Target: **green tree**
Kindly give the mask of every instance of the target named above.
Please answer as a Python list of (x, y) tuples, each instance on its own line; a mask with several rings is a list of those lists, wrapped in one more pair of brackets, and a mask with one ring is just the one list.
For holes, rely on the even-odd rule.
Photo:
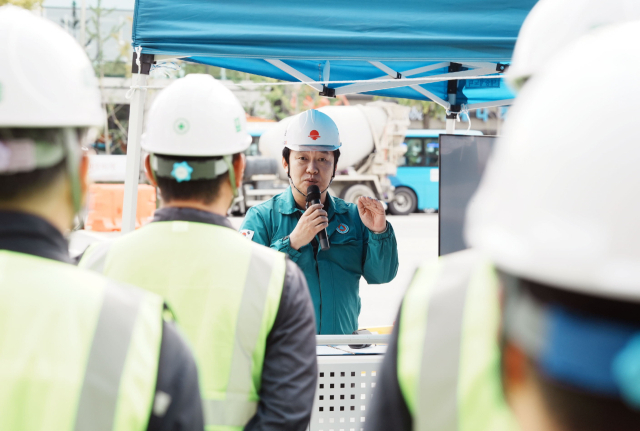
[(405, 106), (414, 107), (423, 114), (422, 120), (424, 129), (430, 129), (430, 119), (437, 119), (444, 120), (446, 113), (446, 109), (434, 102), (399, 98), (392, 99), (376, 96), (373, 100), (382, 100), (395, 102)]
[(37, 7), (41, 7), (44, 1), (45, 0), (0, 0), (0, 6), (4, 5), (9, 4), (21, 7), (27, 9), (31, 10)]
[[(123, 76), (126, 69), (126, 64), (122, 59), (122, 53), (113, 61), (106, 61), (104, 54), (104, 47), (107, 41), (113, 39), (118, 43), (120, 42), (118, 34), (124, 25), (124, 22), (113, 26), (106, 32), (103, 31), (102, 26), (103, 19), (115, 10), (102, 7), (102, 0), (97, 0), (96, 5), (90, 7), (91, 15), (87, 29), (87, 46), (95, 42), (95, 56), (91, 59), (93, 64), (94, 70), (99, 79), (99, 84), (103, 102), (105, 101), (104, 92), (104, 77), (108, 75), (118, 75)], [(107, 154), (111, 154), (111, 149), (113, 142), (107, 121), (105, 125), (103, 138)], [(119, 124), (115, 115), (114, 105), (110, 105), (105, 102), (105, 109), (109, 117), (117, 125)], [(116, 135), (121, 130), (115, 129)]]
[(296, 85), (276, 85), (269, 87), (264, 87), (263, 94), (266, 99), (271, 103), (275, 115), (275, 119), (279, 120), (306, 110), (331, 105), (348, 105), (349, 103), (345, 96), (339, 96), (336, 98), (328, 98), (319, 95), (318, 91), (307, 85), (302, 84)]

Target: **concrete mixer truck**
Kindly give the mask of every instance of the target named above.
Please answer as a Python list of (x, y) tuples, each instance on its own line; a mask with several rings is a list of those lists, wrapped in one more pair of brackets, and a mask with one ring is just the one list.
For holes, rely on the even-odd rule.
[[(409, 122), (409, 108), (393, 103), (377, 101), (365, 105), (345, 106), (328, 106), (318, 109), (333, 119), (338, 127), (342, 143), (341, 153), (335, 177), (329, 190), (330, 194), (340, 197), (346, 201), (355, 203), (360, 196), (371, 196), (388, 203), (394, 199), (393, 187), (388, 177), (396, 174), (398, 161), (407, 149), (402, 145)], [(260, 137), (259, 146), (260, 156), (248, 156), (241, 196), (238, 200), (235, 209), (241, 213), (283, 191), (288, 185), (287, 175), (281, 164), (284, 134), (291, 117), (287, 117), (267, 130)]]

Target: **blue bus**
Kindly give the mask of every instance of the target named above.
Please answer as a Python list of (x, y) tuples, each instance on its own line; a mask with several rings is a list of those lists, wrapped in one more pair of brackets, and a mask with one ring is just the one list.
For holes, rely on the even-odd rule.
[[(395, 200), (389, 203), (389, 209), (392, 214), (399, 215), (406, 215), (418, 210), (437, 211), (439, 207), (439, 145), (438, 140), (440, 134), (445, 134), (446, 130), (414, 129), (409, 129), (405, 136), (405, 143), (407, 149), (395, 176), (390, 177), (391, 182), (395, 189)], [(481, 131), (463, 131), (457, 130), (455, 134), (466, 135), (482, 135)]]

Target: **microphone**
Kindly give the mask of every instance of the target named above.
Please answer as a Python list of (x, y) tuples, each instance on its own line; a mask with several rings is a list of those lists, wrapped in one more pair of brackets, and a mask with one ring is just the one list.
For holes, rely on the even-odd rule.
[[(306, 197), (307, 208), (311, 205), (317, 204), (321, 204), (321, 193), (319, 187), (316, 185), (312, 185), (308, 187)], [(322, 250), (328, 250), (330, 247), (329, 241), (327, 236), (326, 229), (322, 229), (318, 234), (320, 241), (320, 245)]]

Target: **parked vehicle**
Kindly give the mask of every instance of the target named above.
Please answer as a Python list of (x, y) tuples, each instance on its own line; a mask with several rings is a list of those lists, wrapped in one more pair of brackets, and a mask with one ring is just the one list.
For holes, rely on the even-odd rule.
[[(439, 145), (438, 141), (440, 134), (445, 134), (446, 130), (414, 129), (408, 129), (405, 138), (406, 152), (401, 159), (395, 175), (388, 177), (395, 188), (395, 199), (389, 203), (389, 211), (396, 215), (407, 215), (417, 210), (424, 211), (437, 211), (439, 207)], [(468, 131), (456, 131), (456, 134), (469, 135), (483, 135), (480, 131), (472, 130)]]
[(244, 153), (248, 156), (256, 156), (260, 155), (259, 146), (259, 141), (261, 136), (268, 130), (278, 124), (274, 121), (252, 121), (248, 118), (247, 125), (247, 131), (252, 138), (252, 142), (250, 148)]

